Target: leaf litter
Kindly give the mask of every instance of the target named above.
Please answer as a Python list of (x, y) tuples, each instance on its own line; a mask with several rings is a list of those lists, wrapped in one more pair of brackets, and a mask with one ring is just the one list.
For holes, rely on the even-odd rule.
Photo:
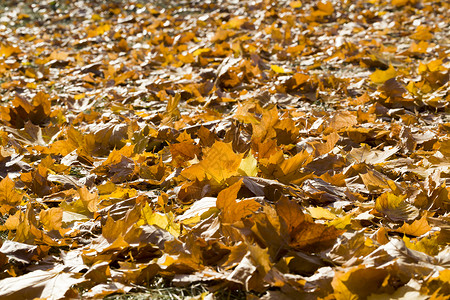
[(227, 289), (246, 293), (248, 299), (278, 299), (447, 299), (449, 294), (450, 240), (449, 214), (450, 120), (449, 4), (445, 1), (392, 0), (388, 1), (181, 1), (176, 3), (133, 1), (5, 1), (0, 6), (0, 125), (0, 231), (0, 297), (6, 299), (101, 298), (120, 293), (141, 292), (159, 279), (174, 287), (201, 285), (199, 299), (221, 297)]

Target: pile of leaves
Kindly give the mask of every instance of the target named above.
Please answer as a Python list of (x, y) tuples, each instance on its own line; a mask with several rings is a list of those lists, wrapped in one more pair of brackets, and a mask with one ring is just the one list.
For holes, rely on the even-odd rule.
[(163, 278), (174, 287), (201, 283), (213, 294), (228, 289), (248, 292), (248, 299), (387, 299), (447, 299), (450, 292), (450, 80), (450, 4), (444, 0), (267, 1), (160, 1), (6, 1), (0, 3), (0, 177), (0, 232), (0, 299), (63, 298), (101, 298), (111, 294), (145, 290), (155, 278)]

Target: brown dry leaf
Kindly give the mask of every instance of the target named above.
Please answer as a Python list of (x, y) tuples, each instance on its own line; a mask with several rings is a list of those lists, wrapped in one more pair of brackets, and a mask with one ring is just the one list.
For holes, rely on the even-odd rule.
[(355, 114), (354, 114), (350, 112), (343, 111), (333, 114), (333, 115), (331, 119), (329, 121), (328, 128), (333, 131), (337, 131), (343, 128), (345, 128), (353, 126), (357, 124), (358, 124), (357, 118)]
[(278, 111), (275, 106), (273, 109), (263, 111), (263, 115), (259, 124), (252, 124), (253, 130), (252, 140), (256, 143), (261, 143), (274, 137), (276, 134), (274, 130), (274, 126), (279, 122), (278, 115)]
[(126, 293), (131, 291), (133, 287), (125, 285), (119, 282), (108, 282), (110, 283), (105, 283), (96, 285), (85, 293), (84, 296), (85, 296), (89, 298), (98, 299), (103, 298), (109, 295), (117, 293)]
[(13, 259), (19, 262), (24, 263), (30, 263), (38, 258), (38, 245), (30, 245), (22, 243), (14, 242), (15, 241), (5, 240), (0, 248), (0, 252), (5, 255), (9, 259)]
[(370, 192), (371, 191), (381, 191), (388, 190), (393, 189), (391, 188), (397, 189), (397, 187), (394, 182), (379, 172), (375, 170), (368, 170), (367, 172), (359, 175), (361, 178), (364, 184)]
[(231, 299), (239, 296), (287, 299), (314, 299), (447, 298), (448, 290), (449, 246), (450, 102), (448, 18), (449, 2), (444, 0), (339, 1), (211, 1), (192, 6), (190, 1), (26, 1), (2, 0), (0, 6), (0, 87), (2, 98), (0, 109), (0, 272), (0, 298), (100, 298), (163, 283), (158, 278), (174, 278), (174, 283), (195, 287), (213, 284), (215, 289), (229, 289)]
[(291, 233), (291, 240), (289, 245), (295, 249), (307, 251), (312, 252), (319, 252), (326, 249), (331, 248), (335, 242), (337, 237), (341, 235), (345, 231), (336, 229), (334, 226), (326, 226), (326, 225), (308, 222), (303, 222), (295, 231)]
[(427, 295), (432, 295), (431, 299), (447, 299), (450, 292), (450, 273), (449, 269), (439, 271), (439, 276), (434, 276), (430, 278), (425, 282), (421, 288), (421, 292)]
[(305, 149), (294, 156), (285, 159), (283, 151), (278, 151), (273, 154), (269, 159), (260, 159), (260, 168), (262, 172), (271, 177), (281, 182), (286, 184), (291, 183), (299, 183), (305, 179), (305, 174), (303, 173), (301, 168), (309, 164), (313, 159), (313, 158)]
[(65, 201), (61, 203), (61, 208), (65, 211), (69, 211), (89, 216), (98, 210), (98, 205), (100, 200), (96, 192), (92, 193), (85, 187), (77, 189), (78, 196), (76, 200), (69, 201)]
[(170, 145), (170, 151), (172, 155), (172, 158), (175, 162), (177, 167), (183, 165), (183, 163), (193, 159), (199, 156), (201, 149), (192, 139), (188, 133), (184, 132), (177, 138), (178, 143)]
[(335, 132), (334, 132), (329, 135), (323, 138), (327, 141), (324, 143), (316, 142), (312, 143), (308, 143), (315, 149), (314, 156), (320, 156), (328, 153), (334, 148), (336, 144), (339, 139), (339, 135)]
[(385, 290), (393, 290), (394, 288), (387, 285), (386, 279), (389, 275), (389, 271), (385, 269), (379, 269), (372, 267), (367, 267), (362, 265), (337, 273), (333, 279), (332, 284), (334, 291), (334, 295), (337, 300), (352, 299), (357, 299), (364, 298), (373, 293), (379, 293)]
[(349, 154), (349, 158), (358, 162), (364, 162), (368, 164), (378, 164), (386, 162), (389, 158), (399, 151), (400, 149), (399, 147), (395, 147), (388, 149), (383, 150), (379, 150), (371, 149), (367, 144), (363, 144), (363, 146), (359, 148), (353, 148)]
[(419, 210), (415, 207), (405, 201), (406, 197), (404, 196), (398, 196), (392, 193), (386, 192), (376, 199), (375, 209), (379, 212), (382, 213), (386, 216), (393, 221), (408, 221), (416, 219), (419, 215)]
[(280, 218), (283, 222), (284, 226), (286, 226), (286, 232), (289, 234), (295, 234), (294, 232), (307, 220), (305, 215), (299, 205), (293, 201), (287, 199), (283, 197), (277, 202), (276, 206), (276, 210)]

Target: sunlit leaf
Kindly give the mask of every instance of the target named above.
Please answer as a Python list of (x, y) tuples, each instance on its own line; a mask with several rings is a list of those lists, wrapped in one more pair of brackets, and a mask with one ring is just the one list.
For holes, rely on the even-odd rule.
[(416, 236), (420, 236), (426, 233), (432, 229), (432, 228), (428, 223), (425, 215), (420, 219), (416, 220), (410, 224), (406, 223), (405, 223), (399, 228), (396, 231), (407, 234), (408, 235)]
[(18, 192), (15, 187), (15, 183), (8, 177), (6, 177), (0, 181), (0, 214), (4, 214), (9, 212), (9, 210), (17, 205), (22, 201), (23, 195)]
[(379, 84), (383, 83), (389, 79), (393, 78), (397, 75), (397, 71), (395, 69), (391, 64), (387, 70), (376, 70), (371, 76), (370, 74), (370, 79), (375, 83)]
[(190, 179), (204, 180), (205, 178), (217, 183), (222, 183), (225, 179), (238, 174), (238, 171), (243, 155), (234, 153), (231, 144), (218, 141), (214, 143), (212, 147), (204, 154), (204, 158), (199, 163), (185, 169), (180, 174)]

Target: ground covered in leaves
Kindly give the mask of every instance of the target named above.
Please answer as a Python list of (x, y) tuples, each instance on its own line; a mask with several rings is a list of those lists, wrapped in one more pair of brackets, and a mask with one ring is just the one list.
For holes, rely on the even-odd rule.
[(145, 292), (157, 281), (167, 288), (196, 286), (200, 298), (240, 295), (251, 299), (448, 299), (450, 292), (450, 180), (450, 70), (449, 4), (446, 0), (296, 1), (84, 1), (8, 1), (0, 3), (0, 217), (0, 299), (63, 298), (100, 298), (116, 293)]

